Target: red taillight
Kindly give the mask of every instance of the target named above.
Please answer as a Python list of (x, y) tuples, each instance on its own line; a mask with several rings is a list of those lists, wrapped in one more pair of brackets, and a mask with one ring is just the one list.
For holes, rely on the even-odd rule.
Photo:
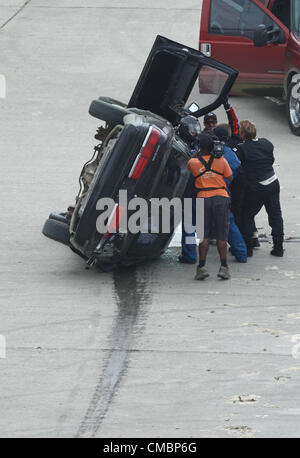
[(112, 235), (110, 234), (116, 233), (120, 225), (120, 221), (121, 221), (124, 210), (124, 207), (117, 204), (116, 204), (114, 209), (111, 214), (108, 221), (108, 230), (104, 236), (106, 240), (107, 239)]
[(149, 130), (141, 150), (137, 157), (129, 174), (129, 177), (136, 180), (140, 177), (142, 173), (154, 151), (159, 141), (161, 134), (159, 130), (155, 128), (151, 127)]

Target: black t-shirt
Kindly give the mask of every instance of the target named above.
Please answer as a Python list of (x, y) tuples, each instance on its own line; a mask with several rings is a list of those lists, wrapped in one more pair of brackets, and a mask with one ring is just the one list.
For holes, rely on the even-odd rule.
[(236, 147), (236, 153), (240, 160), (244, 171), (248, 186), (253, 190), (260, 190), (265, 189), (265, 186), (259, 184), (259, 182), (266, 180), (274, 175), (273, 162), (274, 164), (274, 157), (273, 153), (274, 147), (270, 141), (264, 138), (261, 138), (253, 140), (248, 140)]

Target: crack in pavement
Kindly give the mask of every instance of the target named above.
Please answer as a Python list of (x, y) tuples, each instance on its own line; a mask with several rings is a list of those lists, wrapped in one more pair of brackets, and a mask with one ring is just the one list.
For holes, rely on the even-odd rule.
[(7, 20), (0, 26), (0, 30), (2, 29), (11, 21), (28, 5), (31, 1), (32, 0), (26, 0), (22, 6)]

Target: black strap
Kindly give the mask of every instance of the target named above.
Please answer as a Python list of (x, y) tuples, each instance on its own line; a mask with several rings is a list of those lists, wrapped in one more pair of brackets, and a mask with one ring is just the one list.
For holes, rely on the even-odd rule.
[(219, 175), (224, 176), (224, 174), (214, 170), (211, 167), (213, 162), (215, 158), (211, 154), (211, 156), (208, 162), (206, 162), (200, 155), (198, 158), (200, 161), (205, 167), (205, 171), (202, 172), (198, 175), (194, 177), (194, 181), (195, 185), (194, 185), (197, 191), (208, 191), (220, 189), (225, 189), (226, 191), (226, 186), (218, 187), (198, 188), (196, 185), (196, 180), (207, 172), (210, 171)]
[(224, 187), (214, 187), (200, 188), (196, 187), (197, 191), (209, 191), (213, 190), (222, 189), (226, 190), (226, 187), (222, 186)]
[(213, 162), (215, 158), (211, 154), (211, 156), (208, 162), (206, 162), (200, 155), (198, 158), (200, 161), (205, 167), (205, 171), (202, 172), (198, 175), (194, 177), (195, 179), (195, 180), (200, 177), (207, 172), (210, 171), (219, 175), (224, 176), (224, 174), (217, 171), (211, 168)]

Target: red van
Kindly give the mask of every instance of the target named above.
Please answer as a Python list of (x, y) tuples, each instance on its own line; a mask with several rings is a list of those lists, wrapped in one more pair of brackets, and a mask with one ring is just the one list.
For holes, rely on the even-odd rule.
[(231, 93), (236, 95), (241, 94), (283, 97), (287, 100), (287, 115), (289, 124), (293, 133), (300, 136), (300, 0), (203, 0), (200, 34), (199, 48), (205, 55), (222, 61), (238, 70), (239, 76)]

